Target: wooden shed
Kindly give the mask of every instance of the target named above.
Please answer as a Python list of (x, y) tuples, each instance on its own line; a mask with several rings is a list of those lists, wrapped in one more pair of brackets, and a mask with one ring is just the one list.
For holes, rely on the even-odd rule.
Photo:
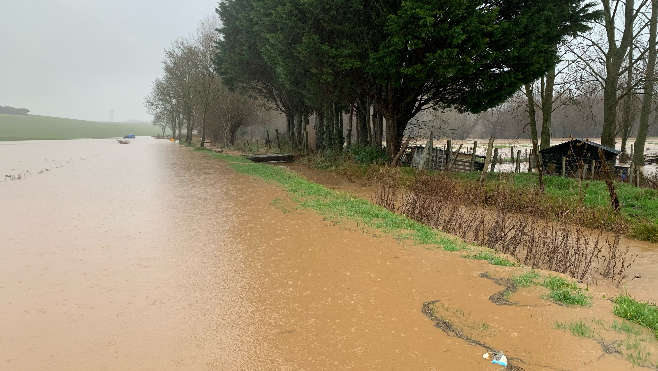
[(614, 164), (617, 157), (621, 152), (609, 147), (601, 145), (597, 143), (581, 139), (570, 139), (572, 140), (539, 151), (544, 172), (550, 174), (564, 174), (565, 176), (591, 178), (598, 177), (602, 171), (599, 153), (599, 149), (602, 150), (610, 172), (614, 173), (615, 169)]

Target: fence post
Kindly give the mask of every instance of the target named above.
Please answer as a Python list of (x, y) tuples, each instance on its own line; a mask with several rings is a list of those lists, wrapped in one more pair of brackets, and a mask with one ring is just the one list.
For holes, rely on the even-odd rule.
[(587, 179), (588, 169), (588, 164), (584, 163), (586, 164), (583, 164), (582, 177), (582, 179), (586, 180)]
[(527, 157), (528, 159), (528, 173), (532, 173), (533, 167), (532, 162), (533, 164), (533, 153), (532, 149), (531, 149)]
[(473, 150), (470, 167), (470, 171), (472, 172), (476, 169), (474, 167), (475, 165), (476, 154), (477, 148), (477, 141), (474, 141)]
[(514, 146), (510, 147), (511, 155), (511, 163), (514, 164), (515, 162), (514, 151), (514, 147), (512, 147)]
[(480, 180), (481, 183), (484, 183), (486, 176), (487, 171), (490, 164), (492, 153), (495, 138), (491, 135), (487, 148), (485, 162), (482, 172)]
[(562, 157), (562, 159), (561, 166), (562, 164), (561, 171), (561, 176), (564, 177), (565, 177), (566, 169), (566, 157)]
[(595, 171), (596, 161), (594, 160), (592, 160), (591, 171), (591, 180), (595, 180)]
[(516, 173), (520, 173), (520, 165), (521, 159), (520, 161), (521, 154), (521, 150), (518, 150), (517, 152), (516, 163), (516, 167), (515, 171)]
[(452, 158), (452, 143), (450, 139), (448, 141), (447, 139), (445, 158), (445, 165), (444, 169), (446, 169), (450, 166)]
[(493, 154), (493, 156), (491, 166), (491, 172), (495, 172), (495, 168), (497, 164), (498, 160), (499, 153), (499, 149), (497, 148), (495, 148)]

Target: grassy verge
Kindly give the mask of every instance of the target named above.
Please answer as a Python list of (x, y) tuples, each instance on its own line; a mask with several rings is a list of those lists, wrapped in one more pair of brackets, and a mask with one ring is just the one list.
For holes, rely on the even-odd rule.
[(221, 153), (217, 153), (211, 150), (201, 147), (197, 147), (192, 150), (198, 152), (203, 152), (214, 158), (222, 160), (226, 162), (247, 163), (252, 163), (252, 161), (240, 156), (234, 156)]
[(532, 270), (511, 278), (513, 282), (517, 287), (528, 287), (534, 285), (542, 286), (549, 290), (544, 298), (561, 304), (577, 306), (587, 306), (591, 304), (591, 296), (584, 293), (582, 289), (578, 287), (576, 283), (561, 277), (550, 275), (546, 277), (542, 277), (537, 271)]
[(292, 199), (303, 207), (311, 209), (326, 217), (337, 220), (345, 219), (392, 234), (399, 238), (412, 240), (416, 243), (434, 245), (447, 250), (456, 251), (465, 248), (465, 244), (449, 237), (429, 227), (411, 220), (403, 216), (395, 214), (382, 207), (373, 204), (365, 200), (348, 193), (333, 191), (321, 185), (311, 182), (287, 169), (269, 165), (253, 163), (241, 157), (211, 153), (211, 156), (227, 162), (231, 162), (231, 168), (239, 173), (260, 177), (265, 180), (279, 184), (288, 192)]
[(649, 303), (639, 302), (627, 295), (620, 295), (614, 300), (615, 304), (613, 311), (616, 316), (626, 319), (648, 328), (654, 331), (654, 335), (658, 338), (658, 306)]
[[(334, 191), (323, 186), (309, 181), (302, 177), (284, 168), (269, 165), (253, 163), (241, 157), (215, 153), (207, 151), (211, 156), (230, 163), (231, 168), (239, 173), (255, 176), (280, 185), (286, 190), (292, 199), (302, 207), (311, 209), (326, 217), (335, 220), (347, 219), (362, 225), (388, 233), (400, 239), (408, 239), (420, 244), (432, 245), (447, 251), (455, 251), (470, 250), (465, 243), (432, 228), (401, 215), (396, 214), (380, 206), (375, 205), (368, 201), (355, 196), (350, 193)], [(517, 264), (488, 251), (475, 253), (471, 258), (486, 260), (495, 265), (513, 266)]]

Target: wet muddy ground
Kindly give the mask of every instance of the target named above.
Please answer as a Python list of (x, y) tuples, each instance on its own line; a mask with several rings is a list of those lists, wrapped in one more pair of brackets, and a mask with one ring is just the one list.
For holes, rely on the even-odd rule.
[[(632, 266), (626, 273), (628, 277), (623, 283), (623, 288), (628, 289), (631, 294), (639, 300), (654, 302), (658, 302), (658, 244), (622, 238), (621, 243), (623, 247), (629, 247), (629, 256), (637, 256)], [(366, 179), (355, 179), (326, 171), (314, 169), (298, 164), (287, 164), (286, 167), (312, 181), (323, 185), (334, 190), (352, 193), (362, 198), (373, 201), (374, 197), (374, 183)], [(605, 234), (604, 237), (614, 238), (610, 234)], [(602, 287), (608, 286), (605, 282), (601, 282)]]
[[(515, 365), (527, 370), (619, 370), (632, 368), (620, 355), (607, 354), (601, 344), (554, 328), (555, 322), (585, 317), (612, 323), (611, 304), (595, 287), (593, 308), (566, 308), (541, 299), (541, 288), (521, 289), (509, 299), (514, 305), (496, 305), (489, 297), (504, 289), (493, 280), (522, 272), (522, 268), (501, 268), (422, 246), (413, 246), (345, 222), (330, 221), (310, 211), (299, 209), (279, 187), (232, 171), (225, 163), (165, 141), (141, 138), (120, 147), (111, 141), (69, 141), (45, 151), (37, 142), (24, 142), (20, 155), (49, 158), (49, 151), (67, 151), (80, 160), (41, 174), (0, 183), (0, 237), (0, 370), (370, 370), (500, 370), (481, 356), (488, 348), (503, 350)], [(464, 337), (437, 326), (433, 316), (449, 322)], [(13, 153), (0, 145), (2, 155)]]

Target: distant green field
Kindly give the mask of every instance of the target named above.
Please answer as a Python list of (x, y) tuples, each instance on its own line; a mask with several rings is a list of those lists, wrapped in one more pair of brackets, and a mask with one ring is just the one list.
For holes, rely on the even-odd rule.
[(43, 116), (27, 115), (0, 115), (0, 141), (41, 140), (57, 140), (87, 138), (97, 139), (102, 138), (121, 137), (127, 134), (134, 134), (138, 136), (149, 136), (161, 134), (158, 128), (148, 124), (139, 124), (96, 122)]

